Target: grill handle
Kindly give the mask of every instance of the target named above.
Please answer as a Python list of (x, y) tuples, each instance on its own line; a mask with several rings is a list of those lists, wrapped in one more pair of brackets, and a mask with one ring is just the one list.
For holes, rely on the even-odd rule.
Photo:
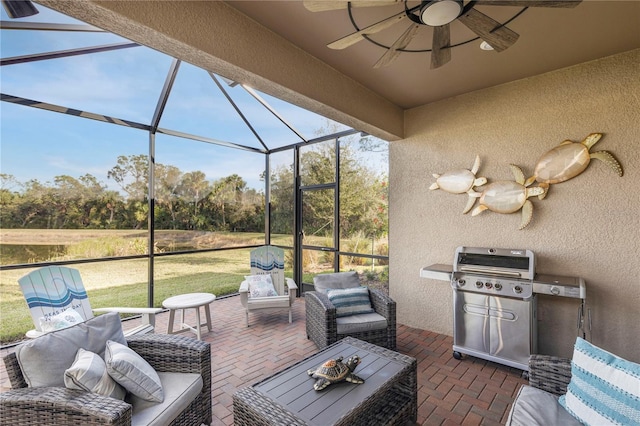
[(467, 272), (485, 274), (491, 273), (518, 278), (522, 276), (519, 272), (503, 270), (491, 269), (487, 269), (477, 268), (466, 266), (460, 266), (459, 269), (460, 272)]
[(581, 304), (578, 309), (578, 313), (577, 324), (578, 333), (579, 335), (581, 330), (582, 332), (582, 337), (585, 338), (584, 321), (584, 304)]

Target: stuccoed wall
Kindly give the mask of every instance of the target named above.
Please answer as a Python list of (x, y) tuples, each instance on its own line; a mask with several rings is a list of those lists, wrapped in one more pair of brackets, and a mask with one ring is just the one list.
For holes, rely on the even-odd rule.
[[(452, 263), (455, 248), (462, 245), (471, 246), (530, 249), (536, 254), (538, 273), (584, 277), (587, 287), (587, 306), (591, 309), (593, 324), (590, 340), (605, 349), (640, 363), (640, 130), (640, 49), (596, 61), (457, 97), (408, 111), (406, 115), (406, 139), (390, 144), (390, 293), (398, 304), (398, 321), (405, 325), (453, 335), (452, 291), (448, 283), (418, 277), (420, 268), (435, 263)], [(591, 151), (607, 150), (614, 154), (624, 167), (624, 177), (619, 177), (604, 163), (593, 160), (584, 173), (569, 181), (552, 186), (545, 200), (534, 199), (534, 218), (527, 228), (518, 231), (521, 214), (504, 215), (487, 211), (476, 217), (461, 214), (468, 196), (428, 190), (434, 179), (431, 174), (471, 167), (477, 153), (483, 160), (478, 174), (492, 180), (514, 180), (508, 164), (518, 164), (530, 177), (538, 157), (567, 138), (578, 142), (593, 131), (605, 134)], [(571, 300), (549, 297), (539, 297), (539, 353), (571, 356), (576, 334), (577, 303)]]

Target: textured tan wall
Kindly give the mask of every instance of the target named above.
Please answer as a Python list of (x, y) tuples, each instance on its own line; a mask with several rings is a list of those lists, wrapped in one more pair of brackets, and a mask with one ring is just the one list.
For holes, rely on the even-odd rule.
[[(537, 255), (537, 272), (584, 277), (587, 287), (587, 303), (593, 318), (592, 341), (610, 351), (638, 362), (640, 357), (640, 173), (640, 49), (570, 68), (457, 97), (408, 111), (405, 118), (407, 139), (390, 144), (390, 289), (392, 297), (398, 302), (398, 321), (407, 325), (452, 335), (452, 291), (447, 283), (418, 277), (420, 268), (435, 263), (452, 263), (455, 248), (460, 245), (531, 249)], [(607, 150), (617, 156), (626, 173), (620, 178), (602, 162), (593, 160), (584, 173), (571, 180), (552, 186), (546, 200), (534, 200), (534, 215), (531, 224), (523, 230), (518, 230), (520, 214), (503, 215), (487, 211), (476, 217), (461, 214), (468, 196), (428, 190), (434, 179), (431, 174), (461, 168), (471, 168), (476, 154), (480, 155), (482, 162), (479, 174), (493, 180), (513, 180), (508, 164), (515, 163), (530, 175), (539, 156), (566, 139), (579, 141), (592, 132), (603, 132), (604, 136), (591, 151)], [(541, 297), (539, 301), (539, 352), (570, 356), (575, 339), (576, 303), (566, 299)]]

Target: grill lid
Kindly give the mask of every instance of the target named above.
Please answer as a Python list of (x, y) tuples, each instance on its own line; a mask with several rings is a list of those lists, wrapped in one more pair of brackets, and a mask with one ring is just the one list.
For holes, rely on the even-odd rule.
[(470, 247), (461, 246), (456, 249), (453, 267), (453, 272), (463, 272), (524, 279), (527, 280), (533, 280), (535, 275), (535, 256), (530, 250), (518, 249), (509, 249)]

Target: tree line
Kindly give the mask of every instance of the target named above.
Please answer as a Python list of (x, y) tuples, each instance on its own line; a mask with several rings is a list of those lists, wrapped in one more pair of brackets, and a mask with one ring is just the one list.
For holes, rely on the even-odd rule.
[[(0, 227), (5, 228), (48, 229), (146, 229), (148, 225), (148, 188), (149, 164), (147, 155), (118, 156), (116, 164), (107, 172), (107, 178), (119, 186), (119, 190), (108, 189), (106, 185), (91, 174), (75, 177), (64, 175), (54, 177), (52, 182), (43, 183), (36, 179), (20, 183), (12, 175), (0, 174)], [(236, 174), (214, 180), (208, 180), (202, 171), (183, 172), (174, 165), (156, 164), (154, 169), (155, 181), (154, 225), (157, 229), (264, 232), (265, 190), (249, 188), (246, 181)], [(341, 211), (339, 227), (348, 235), (355, 232), (378, 236), (387, 233), (387, 193), (386, 178), (358, 163), (354, 152), (347, 147), (342, 149), (340, 155), (340, 195)], [(274, 233), (293, 233), (293, 169), (289, 166), (281, 166), (271, 170), (271, 183), (272, 229)], [(333, 191), (309, 191), (303, 199), (303, 213), (306, 227), (319, 235), (333, 228)], [(301, 155), (302, 180), (304, 184), (332, 182), (336, 157), (334, 148), (321, 147)]]

